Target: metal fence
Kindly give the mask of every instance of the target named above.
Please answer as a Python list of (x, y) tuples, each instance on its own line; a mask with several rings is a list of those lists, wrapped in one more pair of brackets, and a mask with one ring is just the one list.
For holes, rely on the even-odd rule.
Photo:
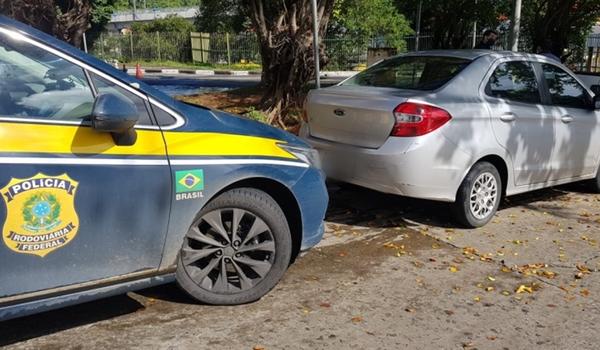
[(584, 54), (583, 61), (578, 67), (579, 71), (591, 73), (600, 73), (600, 34), (592, 34), (587, 37), (586, 43), (586, 50)]
[(138, 33), (123, 35), (118, 34), (110, 35), (102, 34), (95, 42), (92, 48), (91, 53), (99, 58), (110, 61), (115, 60), (121, 62), (148, 61), (172, 61), (185, 63), (192, 61), (192, 53), (189, 33), (170, 32), (154, 33)]
[[(95, 42), (91, 50), (93, 54), (105, 60), (129, 63), (141, 61), (156, 62), (172, 61), (182, 63), (192, 63), (214, 65), (229, 65), (241, 63), (260, 63), (260, 53), (258, 41), (255, 35), (251, 33), (247, 34), (199, 33), (157, 32), (158, 33), (108, 34), (103, 34)], [(327, 70), (347, 70), (360, 69), (367, 64), (369, 48), (379, 48), (388, 46), (383, 38), (373, 38), (366, 40), (351, 36), (327, 36), (323, 41), (328, 59)], [(433, 48), (435, 44), (432, 35), (425, 33), (419, 36), (419, 50), (425, 50)], [(401, 51), (415, 51), (417, 37), (408, 35), (405, 39), (406, 46)], [(465, 41), (464, 46), (468, 47), (473, 40), (469, 36)], [(501, 40), (497, 49), (505, 48), (507, 43)], [(476, 40), (481, 40), (479, 35)], [(196, 44), (192, 45), (194, 39)]]

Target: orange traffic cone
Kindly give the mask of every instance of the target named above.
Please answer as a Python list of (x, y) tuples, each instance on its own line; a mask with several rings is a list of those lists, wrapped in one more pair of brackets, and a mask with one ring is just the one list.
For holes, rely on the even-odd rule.
[(135, 73), (136, 79), (142, 79), (144, 75), (144, 74), (139, 63), (137, 63), (135, 67)]

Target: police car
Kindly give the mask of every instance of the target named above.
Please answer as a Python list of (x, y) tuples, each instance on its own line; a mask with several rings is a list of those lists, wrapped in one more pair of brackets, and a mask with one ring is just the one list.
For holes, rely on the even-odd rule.
[(180, 103), (102, 62), (47, 35), (4, 17), (0, 17), (0, 207), (0, 319), (12, 318), (174, 281), (197, 300), (210, 304), (239, 304), (257, 300), (274, 287), (297, 255), (320, 241), (328, 198), (317, 154), (303, 141), (276, 128), (210, 109)]

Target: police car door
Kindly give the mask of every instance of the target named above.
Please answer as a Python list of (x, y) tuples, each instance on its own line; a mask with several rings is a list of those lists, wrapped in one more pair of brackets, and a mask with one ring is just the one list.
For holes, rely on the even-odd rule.
[[(0, 219), (2, 240), (0, 246), (0, 304), (8, 299), (17, 300), (22, 296), (61, 292), (93, 286), (97, 283), (113, 282), (155, 272), (160, 262), (169, 212), (171, 178), (161, 131), (151, 125), (150, 106), (146, 97), (135, 89), (89, 67), (85, 70), (78, 62), (42, 44), (0, 28)], [(131, 146), (117, 146), (111, 134), (94, 130), (89, 120), (97, 93), (109, 93), (134, 103), (138, 112), (137, 139)]]

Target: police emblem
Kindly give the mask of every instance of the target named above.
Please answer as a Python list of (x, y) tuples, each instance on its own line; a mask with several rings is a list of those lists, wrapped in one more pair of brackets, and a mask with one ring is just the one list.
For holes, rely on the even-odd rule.
[(27, 179), (18, 179), (14, 178), (0, 191), (6, 205), (6, 220), (3, 227), (2, 234), (5, 245), (10, 249), (18, 253), (37, 255), (43, 257), (49, 253), (66, 245), (76, 236), (79, 226), (79, 219), (75, 209), (75, 197), (78, 183), (65, 174), (58, 176), (48, 176), (41, 173)]

